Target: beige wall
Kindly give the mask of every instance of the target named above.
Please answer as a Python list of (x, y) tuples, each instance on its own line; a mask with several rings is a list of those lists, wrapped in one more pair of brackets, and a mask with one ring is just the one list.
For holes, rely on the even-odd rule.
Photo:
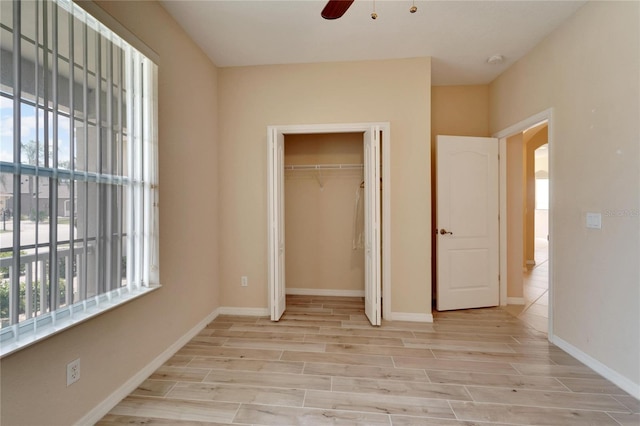
[[(1, 360), (1, 425), (69, 425), (80, 419), (215, 309), (218, 305), (217, 278), (217, 198), (216, 91), (216, 68), (156, 2), (116, 2), (104, 1), (101, 5), (160, 55), (159, 78), (160, 233), (161, 289), (7, 357)], [(80, 357), (82, 372), (79, 382), (66, 388), (66, 363)]]
[(328, 133), (324, 134), (295, 134), (285, 135), (285, 165), (350, 164), (358, 164), (362, 165), (364, 160), (363, 147), (363, 133)]
[[(363, 170), (285, 170), (285, 245), (287, 249), (286, 264), (286, 290), (297, 289), (325, 291), (334, 290), (364, 292), (364, 252), (361, 246), (354, 248), (354, 237), (363, 235), (363, 208), (359, 209), (357, 225), (355, 220), (356, 190), (360, 195), (359, 207), (363, 205), (363, 192), (359, 189), (363, 178)], [(339, 134), (285, 135), (285, 165), (363, 164), (363, 137), (362, 133), (345, 133)]]
[[(548, 108), (553, 108), (553, 120), (550, 128), (551, 222), (553, 330), (556, 336), (616, 372), (630, 383), (640, 384), (640, 273), (638, 262), (640, 255), (640, 223), (637, 213), (640, 208), (640, 146), (638, 139), (640, 132), (640, 78), (640, 33), (639, 28), (640, 2), (589, 2), (562, 26), (490, 85), (490, 131), (496, 132)], [(585, 212), (603, 213), (601, 230), (585, 229)]]
[[(432, 162), (431, 166), (432, 192), (436, 197), (436, 176), (435, 151), (437, 135), (474, 136), (480, 136), (485, 137), (489, 136), (489, 85), (465, 85), (463, 86), (432, 86), (431, 91), (431, 142)], [(434, 300), (436, 295), (435, 256), (432, 260), (432, 283)], [(436, 229), (436, 203), (434, 198), (432, 204), (432, 229)], [(432, 249), (435, 254), (437, 239), (433, 232), (431, 238)]]
[(465, 86), (432, 86), (431, 109), (431, 132), (433, 142), (436, 135), (475, 136), (489, 137), (489, 85), (467, 85)]
[(523, 297), (524, 234), (523, 236), (524, 222), (524, 151), (523, 134), (519, 133), (507, 139), (507, 180), (506, 184), (507, 196), (507, 297), (519, 298)]
[[(267, 308), (267, 157), (266, 129), (268, 125), (279, 125), (389, 121), (391, 125), (391, 236), (392, 312), (431, 313), (430, 262), (430, 141), (430, 58), (397, 60), (225, 68), (219, 70), (220, 143), (219, 158), (220, 184), (220, 232), (221, 298), (222, 306)], [(249, 276), (249, 287), (241, 288), (239, 282), (242, 275)]]

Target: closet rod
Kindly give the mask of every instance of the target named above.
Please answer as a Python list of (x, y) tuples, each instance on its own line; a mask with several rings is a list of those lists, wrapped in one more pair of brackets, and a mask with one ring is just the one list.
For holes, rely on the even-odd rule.
[(315, 165), (284, 165), (285, 170), (336, 170), (340, 169), (344, 170), (357, 169), (362, 169), (364, 164), (317, 164)]

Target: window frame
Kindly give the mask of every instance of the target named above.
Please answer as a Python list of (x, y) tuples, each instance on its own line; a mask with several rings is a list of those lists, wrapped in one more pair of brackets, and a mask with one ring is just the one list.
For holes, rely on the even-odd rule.
[[(0, 172), (13, 175), (13, 195), (19, 199), (14, 205), (21, 206), (21, 181), (24, 176), (35, 176), (37, 192), (41, 191), (39, 178), (59, 186), (65, 179), (74, 184), (94, 182), (97, 188), (121, 188), (127, 201), (127, 229), (120, 227), (120, 238), (128, 238), (126, 262), (135, 263), (135, 267), (127, 267), (127, 280), (125, 286), (108, 284), (110, 289), (22, 321), (11, 318), (12, 324), (0, 329), (0, 359), (5, 356), (160, 288), (159, 276), (158, 187), (158, 55), (93, 2), (84, 1), (79, 4), (66, 0), (41, 0), (69, 12), (70, 27), (74, 26), (76, 17), (96, 32), (96, 37), (103, 35), (117, 42), (117, 47), (126, 46), (126, 60), (135, 65), (130, 68), (121, 64), (132, 75), (126, 79), (127, 141), (129, 152), (127, 156), (129, 176), (89, 172), (87, 163), (82, 171), (76, 170), (73, 149), (70, 157), (71, 165), (68, 170), (59, 167), (55, 141), (53, 167), (40, 166), (37, 158), (35, 165), (24, 164), (20, 154), (16, 155), (16, 144), (22, 144), (20, 132), (21, 120), (21, 107), (25, 100), (22, 89), (21, 63), (23, 54), (20, 41), (22, 34), (20, 27), (20, 1), (14, 2), (13, 7), (18, 9), (13, 18), (12, 31), (20, 33), (19, 37), (13, 36), (14, 80), (12, 94), (2, 93), (0, 96), (11, 98), (13, 103), (14, 162), (0, 161)], [(53, 114), (53, 134), (57, 135), (58, 115), (65, 115), (59, 108), (68, 106), (70, 122), (74, 122), (73, 94), (69, 98), (70, 105), (58, 105), (57, 92), (54, 88), (52, 106), (40, 104), (40, 95), (36, 89), (34, 105), (37, 116), (43, 109), (44, 115)], [(21, 250), (20, 219), (14, 212), (14, 223), (18, 221), (17, 232), (13, 232), (13, 257), (1, 263), (8, 265), (13, 272), (21, 269)], [(59, 253), (57, 235), (57, 219), (53, 219), (50, 243), (41, 243), (49, 248), (51, 271), (58, 270), (57, 257)], [(10, 282), (10, 301), (13, 317), (19, 314), (20, 272)], [(52, 53), (53, 68), (42, 68), (57, 80), (59, 55), (56, 35)], [(113, 128), (109, 120), (109, 126), (102, 125), (102, 118), (98, 114), (95, 119), (96, 137), (101, 139), (103, 130), (109, 135)], [(58, 297), (58, 277), (56, 273), (50, 273), (48, 291), (53, 298)], [(48, 209), (58, 215), (58, 196), (54, 190)], [(76, 240), (70, 225), (69, 249), (73, 255)], [(72, 38), (67, 61), (74, 67)], [(73, 271), (74, 256), (67, 258), (67, 271)], [(85, 94), (84, 124), (86, 128), (88, 113)], [(88, 251), (87, 232), (85, 231), (83, 250)], [(99, 204), (99, 212), (108, 211), (110, 206)], [(96, 83), (102, 85), (99, 67)], [(70, 86), (75, 84), (74, 75), (69, 75)], [(35, 240), (37, 264), (39, 242)], [(73, 127), (71, 131), (72, 147), (75, 140)], [(112, 138), (107, 140), (107, 149), (111, 149)], [(74, 209), (78, 208), (79, 197), (73, 204)], [(108, 261), (99, 258), (97, 265)], [(71, 189), (70, 201), (75, 200)], [(53, 19), (58, 23), (57, 11)], [(99, 89), (97, 105), (100, 109)], [(142, 214), (132, 214), (135, 209)], [(133, 87), (133, 81), (140, 83)], [(85, 81), (84, 92), (88, 88)]]

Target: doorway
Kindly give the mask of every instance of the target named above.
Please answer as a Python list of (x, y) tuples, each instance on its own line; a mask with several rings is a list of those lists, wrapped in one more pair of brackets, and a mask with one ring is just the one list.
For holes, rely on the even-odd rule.
[[(500, 156), (504, 159), (508, 159), (508, 141), (521, 140), (521, 161), (522, 190), (517, 201), (508, 197), (507, 183), (508, 179), (507, 161), (501, 161), (500, 167), (501, 197), (500, 216), (508, 220), (501, 220), (501, 252), (500, 256), (502, 281), (501, 286), (501, 305), (507, 305), (507, 310), (539, 331), (546, 332), (551, 340), (553, 333), (553, 287), (552, 283), (553, 251), (553, 187), (550, 183), (553, 175), (552, 142), (553, 128), (552, 109), (548, 109), (499, 132), (495, 135), (500, 141)], [(514, 206), (521, 205), (520, 213), (515, 212), (520, 224), (514, 227), (513, 221), (510, 227), (508, 221), (514, 218)], [(518, 264), (513, 264), (513, 252), (520, 252)], [(535, 155), (547, 157), (536, 166)], [(514, 276), (514, 270), (523, 271)], [(541, 146), (546, 146), (541, 151), (537, 151)]]
[(285, 134), (285, 245), (287, 252), (285, 268), (286, 295), (300, 295), (346, 297), (364, 297), (364, 214), (363, 135), (359, 133), (323, 133), (319, 134)]
[[(389, 312), (390, 304), (390, 246), (389, 242), (390, 204), (389, 169), (390, 135), (389, 123), (360, 123), (354, 124), (309, 125), (291, 126), (269, 126), (267, 135), (268, 149), (268, 219), (269, 226), (268, 245), (269, 274), (268, 279), (268, 302), (272, 320), (278, 321), (286, 308), (285, 263), (286, 251), (285, 245), (284, 190), (284, 135), (358, 133), (362, 135), (364, 155), (364, 179), (365, 183), (364, 206), (364, 232), (365, 284), (364, 288), (365, 302), (365, 312), (373, 325), (380, 325), (382, 312)], [(387, 189), (380, 194), (381, 186)]]
[(548, 142), (548, 124), (544, 122), (532, 129), (536, 133), (524, 139), (527, 143), (526, 158), (526, 176), (527, 188), (525, 226), (525, 252), (527, 260), (523, 273), (522, 283), (523, 293), (523, 310), (516, 316), (540, 332), (548, 332), (549, 298), (548, 291), (549, 287), (548, 248), (549, 229), (548, 224), (549, 203)]

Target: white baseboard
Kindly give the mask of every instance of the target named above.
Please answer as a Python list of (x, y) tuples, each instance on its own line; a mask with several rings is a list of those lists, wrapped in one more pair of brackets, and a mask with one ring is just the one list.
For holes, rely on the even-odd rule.
[(408, 321), (412, 322), (433, 323), (433, 315), (430, 313), (410, 313), (396, 312), (392, 312), (383, 318), (391, 321)]
[(269, 308), (257, 308), (235, 307), (220, 307), (216, 310), (218, 315), (225, 315), (248, 316), (269, 316)]
[(364, 290), (351, 290), (329, 289), (317, 289), (295, 288), (286, 288), (286, 294), (293, 295), (325, 296), (352, 297), (364, 297)]
[(212, 312), (164, 351), (146, 366), (141, 370), (129, 379), (121, 386), (76, 423), (77, 426), (92, 424), (96, 423), (123, 399), (136, 389), (142, 383), (156, 370), (161, 366), (177, 352), (181, 348), (201, 331), (201, 330), (218, 316), (218, 310)]
[(507, 304), (510, 305), (525, 305), (525, 299), (522, 297), (507, 297)]
[(605, 365), (564, 340), (554, 335), (550, 337), (551, 342), (559, 347), (569, 354), (583, 363), (637, 399), (640, 399), (640, 384), (636, 383)]

